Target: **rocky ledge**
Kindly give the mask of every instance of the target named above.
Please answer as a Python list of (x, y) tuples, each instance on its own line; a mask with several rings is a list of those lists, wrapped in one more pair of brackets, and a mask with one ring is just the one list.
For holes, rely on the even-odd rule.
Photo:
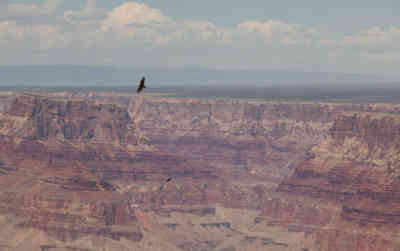
[[(275, 103), (229, 100), (179, 99), (99, 93), (81, 94), (64, 93), (40, 95), (11, 94), (0, 97), (0, 221), (3, 227), (0, 231), (0, 248), (7, 250), (242, 250), (310, 250), (333, 251), (398, 250), (400, 243), (398, 226), (400, 222), (399, 184), (400, 180), (399, 163), (400, 107), (396, 105), (373, 105), (294, 103)], [(174, 177), (163, 189), (159, 189), (167, 177)]]

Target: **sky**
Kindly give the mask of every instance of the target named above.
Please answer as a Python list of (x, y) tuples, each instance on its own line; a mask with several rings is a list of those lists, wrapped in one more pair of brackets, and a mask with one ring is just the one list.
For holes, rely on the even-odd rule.
[(186, 0), (152, 0), (144, 1), (104, 0), (0, 0), (0, 65), (39, 65), (43, 64), (92, 65), (109, 65), (138, 68), (156, 68), (169, 69), (202, 68), (232, 70), (289, 70), (313, 72), (333, 72), (377, 74), (400, 77), (398, 69), (400, 62), (400, 0), (340, 0), (332, 1), (310, 0), (297, 1), (293, 0), (217, 0), (190, 1)]

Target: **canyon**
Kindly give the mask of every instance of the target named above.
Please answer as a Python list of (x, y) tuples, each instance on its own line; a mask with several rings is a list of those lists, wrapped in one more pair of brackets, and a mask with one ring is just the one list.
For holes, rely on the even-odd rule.
[[(149, 250), (220, 251), (261, 250), (288, 251), (400, 251), (400, 105), (302, 102), (267, 102), (254, 100), (175, 98), (152, 95), (92, 92), (88, 93), (61, 92), (33, 94), (3, 91), (0, 95), (0, 231), (0, 250), (77, 251)], [(174, 177), (161, 191), (160, 187), (168, 177)]]

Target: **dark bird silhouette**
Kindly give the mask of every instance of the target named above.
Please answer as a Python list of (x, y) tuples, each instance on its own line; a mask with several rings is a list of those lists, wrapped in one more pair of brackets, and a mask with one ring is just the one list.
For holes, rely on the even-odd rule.
[(144, 76), (141, 80), (139, 85), (137, 89), (137, 93), (139, 93), (144, 89), (142, 88), (146, 88), (145, 84), (144, 86), (145, 81), (145, 77)]
[(163, 183), (160, 187), (160, 191), (163, 190), (164, 186), (166, 186), (168, 182), (169, 182), (174, 178), (176, 177), (174, 176), (167, 178), (164, 183), (164, 185)]

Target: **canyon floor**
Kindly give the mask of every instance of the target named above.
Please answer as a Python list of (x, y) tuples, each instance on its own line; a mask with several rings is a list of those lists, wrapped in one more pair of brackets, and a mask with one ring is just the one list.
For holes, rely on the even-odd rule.
[[(265, 102), (230, 99), (170, 98), (160, 96), (93, 92), (84, 94), (68, 92), (30, 94), (19, 92), (1, 92), (0, 98), (0, 250), (14, 251), (91, 251), (166, 250), (195, 251), (199, 250), (232, 251), (250, 250), (299, 251), (400, 251), (400, 104), (351, 104), (307, 102)], [(160, 191), (160, 186), (171, 176), (176, 177)]]

